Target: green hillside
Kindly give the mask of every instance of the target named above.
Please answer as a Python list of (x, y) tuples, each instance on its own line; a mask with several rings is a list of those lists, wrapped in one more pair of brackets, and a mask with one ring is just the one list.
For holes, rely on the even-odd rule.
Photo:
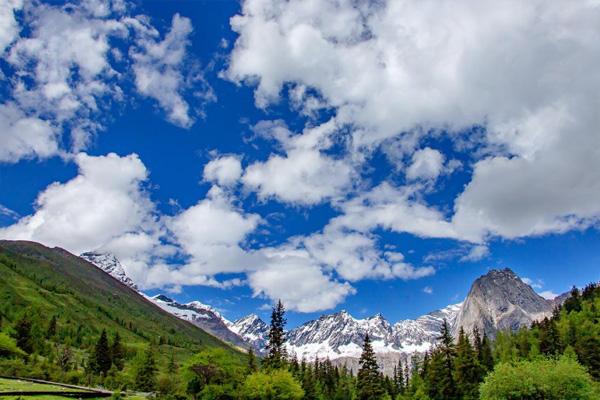
[[(167, 364), (180, 363), (199, 351), (210, 348), (223, 348), (235, 358), (241, 357), (241, 353), (200, 329), (165, 312), (131, 289), (89, 263), (59, 248), (48, 248), (36, 243), (20, 241), (0, 241), (0, 369), (3, 375), (20, 375), (80, 383), (91, 383), (90, 357), (104, 329), (110, 342), (118, 334), (124, 347), (124, 367), (119, 379), (126, 381), (128, 376), (132, 379), (137, 365), (141, 363), (147, 348), (151, 348), (159, 370), (167, 368)], [(15, 350), (13, 340), (18, 340), (20, 325), (29, 329), (28, 343), (18, 345), (20, 349), (27, 348), (26, 355), (19, 349)]]

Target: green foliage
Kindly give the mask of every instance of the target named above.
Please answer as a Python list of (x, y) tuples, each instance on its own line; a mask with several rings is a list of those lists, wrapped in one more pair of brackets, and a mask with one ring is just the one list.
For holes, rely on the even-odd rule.
[(150, 345), (145, 350), (143, 359), (137, 369), (135, 377), (135, 388), (144, 392), (151, 392), (156, 389), (157, 381), (157, 370), (154, 351)]
[(97, 373), (101, 374), (106, 375), (112, 364), (110, 351), (107, 337), (106, 330), (103, 330), (97, 343), (96, 343), (92, 357), (92, 370)]
[(25, 356), (26, 353), (17, 346), (17, 342), (12, 338), (6, 334), (0, 331), (0, 357), (21, 356)]
[(241, 398), (249, 400), (293, 400), (302, 399), (305, 394), (300, 385), (288, 370), (278, 369), (280, 370), (271, 370), (268, 372), (256, 372), (248, 376), (244, 382), (241, 391)]
[(24, 316), (18, 320), (14, 327), (15, 335), (16, 342), (18, 347), (27, 353), (33, 353), (33, 339), (31, 334), (32, 324), (28, 317)]
[(486, 378), (484, 383), (481, 387), (481, 400), (487, 400), (538, 399), (555, 400), (572, 399), (587, 400), (598, 399), (600, 394), (596, 389), (591, 377), (577, 361), (568, 357), (562, 357), (558, 359), (541, 359), (533, 361), (521, 361), (513, 363), (502, 363), (496, 366), (495, 370)]

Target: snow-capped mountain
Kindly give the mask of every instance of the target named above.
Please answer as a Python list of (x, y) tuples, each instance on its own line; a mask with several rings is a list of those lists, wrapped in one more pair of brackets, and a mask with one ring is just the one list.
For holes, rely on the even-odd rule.
[(265, 349), (267, 336), (268, 335), (269, 327), (262, 319), (255, 314), (251, 314), (249, 315), (229, 324), (229, 328), (234, 332), (245, 339), (245, 340), (251, 344), (256, 351), (261, 352)]
[[(405, 359), (414, 354), (421, 354), (432, 348), (436, 343), (444, 318), (448, 323), (456, 336), (461, 325), (469, 334), (475, 326), (490, 336), (494, 336), (499, 330), (514, 329), (530, 325), (532, 321), (541, 319), (550, 314), (553, 308), (553, 303), (539, 296), (512, 271), (507, 269), (491, 271), (474, 282), (465, 301), (427, 314), (413, 320), (402, 320), (392, 325), (380, 314), (364, 319), (355, 318), (345, 311), (324, 315), (287, 332), (287, 346), (290, 353), (308, 360), (327, 358), (345, 363), (352, 367), (360, 355), (364, 336), (368, 333), (372, 340), (374, 349), (384, 370), (392, 368), (399, 358)], [(232, 329), (254, 344), (264, 348), (268, 326), (256, 316), (252, 315), (242, 319), (232, 325)], [(254, 330), (235, 327), (239, 325), (261, 326), (261, 329)]]
[[(372, 340), (374, 349), (384, 371), (390, 370), (400, 357), (405, 360), (414, 354), (423, 354), (435, 345), (444, 319), (448, 322), (456, 337), (460, 327), (471, 333), (475, 327), (492, 337), (500, 330), (517, 329), (550, 314), (557, 302), (542, 298), (509, 269), (491, 271), (477, 279), (473, 284), (465, 301), (427, 314), (413, 320), (402, 320), (392, 325), (380, 314), (364, 319), (355, 318), (345, 311), (324, 315), (287, 332), (287, 345), (289, 353), (308, 360), (328, 358), (339, 363), (346, 363), (350, 368), (354, 368), (360, 354), (364, 337), (368, 333)], [(162, 294), (148, 299), (167, 312), (192, 323), (225, 341), (244, 348), (251, 348), (260, 353), (265, 350), (269, 326), (254, 313), (234, 322), (229, 321), (213, 308), (198, 301), (181, 304)], [(128, 277), (118, 259), (110, 253), (88, 252), (80, 256), (133, 289), (138, 290), (133, 281)]]
[(181, 304), (162, 294), (147, 298), (166, 311), (180, 318), (188, 321), (219, 338), (229, 343), (245, 348), (249, 347), (248, 342), (239, 335), (230, 329), (231, 322), (226, 319), (216, 310), (210, 306), (197, 301)]
[(112, 276), (113, 277), (131, 288), (137, 291), (138, 289), (135, 283), (128, 276), (119, 260), (112, 253), (90, 252), (84, 252), (80, 257), (96, 266)]

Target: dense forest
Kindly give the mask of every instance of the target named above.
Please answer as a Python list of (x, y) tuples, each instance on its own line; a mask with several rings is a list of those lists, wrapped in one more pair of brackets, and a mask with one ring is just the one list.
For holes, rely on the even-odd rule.
[[(213, 339), (173, 330), (164, 325), (168, 320), (139, 319), (133, 313), (98, 305), (41, 268), (33, 268), (33, 260), (4, 252), (0, 257), (0, 375), (34, 377), (63, 382), (108, 388), (115, 391), (117, 397), (133, 391), (147, 393), (156, 398), (173, 399), (318, 399), (326, 400), (408, 399), (600, 399), (600, 285), (591, 284), (581, 291), (574, 288), (566, 302), (552, 316), (519, 331), (500, 333), (493, 339), (479, 332), (460, 332), (457, 338), (452, 337), (450, 327), (444, 322), (436, 347), (426, 354), (398, 364), (392, 376), (384, 376), (380, 371), (369, 337), (365, 337), (359, 371), (352, 371), (329, 360), (299, 360), (292, 354), (287, 354), (285, 343), (285, 310), (280, 301), (273, 309), (267, 351), (263, 357), (241, 353)], [(92, 313), (89, 319), (82, 319), (80, 313)]]

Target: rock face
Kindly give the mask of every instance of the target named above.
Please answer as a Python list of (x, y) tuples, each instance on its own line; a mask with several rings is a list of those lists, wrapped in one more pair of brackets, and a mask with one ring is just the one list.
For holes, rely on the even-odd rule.
[(93, 264), (124, 284), (137, 291), (138, 289), (134, 282), (128, 277), (122, 265), (114, 255), (109, 253), (93, 252), (87, 252), (80, 255), (81, 258)]
[(182, 319), (186, 320), (217, 337), (224, 341), (243, 348), (249, 348), (248, 342), (229, 328), (230, 322), (223, 317), (220, 313), (213, 308), (200, 302), (195, 301), (185, 304), (181, 304), (162, 294), (147, 298), (166, 311)]
[(255, 314), (251, 314), (249, 315), (229, 324), (229, 328), (234, 332), (245, 339), (253, 348), (256, 352), (262, 353), (266, 347), (267, 336), (269, 331), (269, 326), (259, 317)]
[(500, 330), (516, 330), (524, 326), (529, 326), (533, 321), (541, 319), (551, 314), (553, 308), (553, 304), (536, 293), (530, 286), (526, 284), (510, 269), (493, 270), (477, 279), (473, 284), (466, 299), (461, 308), (454, 324), (455, 337), (461, 326), (469, 334), (476, 326), (481, 331), (492, 337)]

